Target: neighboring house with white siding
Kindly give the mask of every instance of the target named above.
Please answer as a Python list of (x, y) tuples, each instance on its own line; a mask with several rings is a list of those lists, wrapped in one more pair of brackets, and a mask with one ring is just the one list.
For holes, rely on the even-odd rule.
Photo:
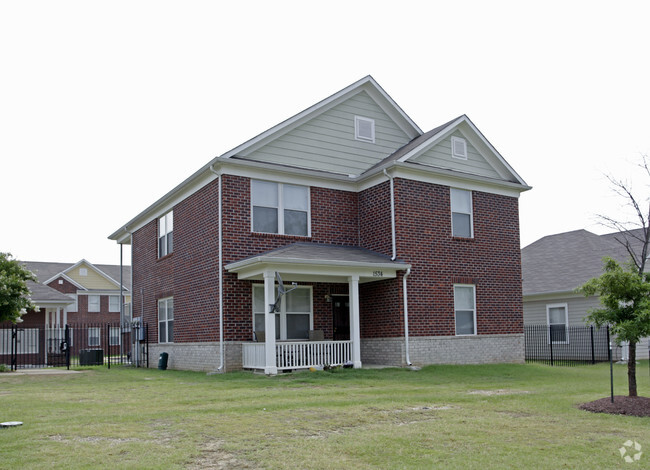
[[(627, 263), (630, 258), (624, 246), (618, 241), (624, 234), (616, 232), (602, 235), (598, 235), (585, 230), (577, 230), (544, 237), (522, 249), (523, 298), (524, 318), (525, 325), (536, 324), (544, 324), (557, 328), (587, 324), (585, 319), (590, 310), (600, 306), (599, 298), (595, 296), (586, 297), (575, 290), (587, 281), (602, 274), (603, 257), (610, 257), (621, 263)], [(648, 358), (648, 338), (644, 338), (637, 346), (637, 358)]]

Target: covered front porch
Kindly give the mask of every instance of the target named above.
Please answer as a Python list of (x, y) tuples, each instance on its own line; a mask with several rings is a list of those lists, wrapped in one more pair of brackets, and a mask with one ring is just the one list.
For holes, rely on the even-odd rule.
[[(256, 332), (256, 341), (242, 344), (242, 368), (256, 369), (272, 375), (279, 371), (324, 366), (348, 365), (355, 368), (362, 367), (361, 356), (360, 303), (359, 284), (395, 278), (399, 270), (407, 270), (411, 265), (398, 261), (393, 261), (387, 256), (358, 247), (328, 245), (309, 243), (297, 243), (227, 265), (226, 270), (237, 275), (239, 280), (263, 281), (257, 304), (261, 305), (254, 316), (254, 322), (260, 325)], [(320, 330), (310, 330), (309, 340), (290, 340), (291, 325), (278, 322), (278, 302), (282, 302), (283, 292), (292, 290), (292, 283), (299, 283), (303, 286), (313, 283), (347, 283), (346, 307), (349, 311), (348, 316), (346, 338), (337, 338), (335, 333), (332, 339), (324, 339)], [(308, 326), (313, 329), (313, 319)], [(282, 335), (277, 331), (278, 327), (282, 329)]]

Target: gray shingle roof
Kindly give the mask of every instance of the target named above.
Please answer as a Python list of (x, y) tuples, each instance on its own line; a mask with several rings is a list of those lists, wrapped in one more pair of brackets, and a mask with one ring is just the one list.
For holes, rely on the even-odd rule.
[[(77, 263), (44, 262), (32, 261), (25, 261), (21, 263), (37, 276), (38, 282), (42, 283), (62, 272), (75, 265)], [(119, 283), (120, 281), (120, 265), (108, 265), (92, 264), (94, 266)], [(131, 290), (131, 266), (124, 265), (123, 282), (126, 289)]]
[(31, 293), (30, 298), (35, 304), (58, 303), (72, 303), (72, 299), (68, 296), (48, 286), (28, 280), (27, 285)]
[(522, 249), (523, 294), (527, 295), (557, 292), (571, 292), (588, 280), (602, 274), (602, 257), (609, 256), (622, 263), (629, 261), (629, 256), (622, 244), (615, 240), (623, 235), (619, 232), (600, 236), (582, 229), (568, 232), (546, 236)]

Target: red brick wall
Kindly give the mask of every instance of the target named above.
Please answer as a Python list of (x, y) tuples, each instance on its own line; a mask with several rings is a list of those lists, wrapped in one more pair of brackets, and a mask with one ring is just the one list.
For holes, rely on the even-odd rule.
[[(48, 286), (60, 292), (67, 294), (75, 294), (79, 288), (73, 284), (66, 279), (62, 278), (58, 278), (49, 283)], [(62, 284), (59, 284), (59, 281), (62, 281)]]
[[(473, 191), (474, 225), (475, 238), (469, 240), (452, 238), (449, 193), (448, 187), (396, 178), (395, 183), (398, 258), (412, 264), (413, 271), (408, 280), (410, 335), (454, 335), (453, 282), (471, 282), (477, 285), (478, 334), (523, 332), (517, 199)], [(152, 221), (133, 234), (133, 317), (142, 315), (150, 325), (150, 341), (157, 341), (157, 299), (174, 296), (174, 342), (217, 341), (219, 333), (218, 198), (218, 183), (214, 181), (174, 207), (174, 253), (157, 260), (157, 221)], [(391, 256), (390, 193), (388, 181), (358, 193), (311, 187), (311, 237), (284, 236), (252, 233), (250, 225), (250, 179), (242, 177), (223, 175), (223, 260), (226, 264), (295, 242), (309, 242), (358, 245)], [(361, 337), (394, 337), (403, 335), (402, 271), (396, 279), (361, 285)], [(251, 281), (238, 281), (235, 274), (224, 273), (224, 327), (226, 340), (250, 340), (252, 336), (252, 316)], [(314, 284), (314, 328), (324, 330), (326, 339), (332, 336), (331, 304), (325, 301), (325, 295), (334, 291), (347, 292), (347, 285)]]
[(408, 279), (409, 315), (409, 333), (414, 336), (455, 334), (453, 291), (453, 283), (476, 284), (477, 334), (523, 333), (523, 310), (521, 298), (521, 267), (519, 241), (518, 199), (477, 191), (473, 192), (473, 209), (474, 239), (452, 238), (451, 233), (450, 192), (448, 187), (396, 178), (395, 183), (397, 226), (397, 256), (412, 265), (412, 272)]

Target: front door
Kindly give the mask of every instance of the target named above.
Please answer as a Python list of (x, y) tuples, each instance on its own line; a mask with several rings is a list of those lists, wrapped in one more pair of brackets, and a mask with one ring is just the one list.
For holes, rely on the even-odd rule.
[(333, 339), (336, 341), (350, 340), (350, 323), (349, 296), (332, 296), (333, 320)]

